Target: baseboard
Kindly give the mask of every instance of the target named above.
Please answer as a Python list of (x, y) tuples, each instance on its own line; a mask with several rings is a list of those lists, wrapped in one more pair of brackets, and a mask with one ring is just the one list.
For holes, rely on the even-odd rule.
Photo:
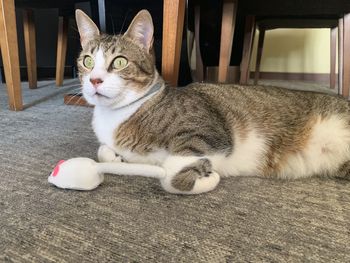
[[(318, 83), (323, 84), (328, 84), (330, 81), (330, 74), (324, 73), (299, 73), (277, 72), (260, 72), (260, 78), (258, 79), (281, 80), (306, 81)], [(238, 66), (230, 66), (228, 70), (228, 83), (235, 83), (239, 82), (240, 71)], [(211, 82), (217, 82), (218, 68), (217, 66), (207, 67), (206, 74), (206, 81)], [(250, 72), (250, 78), (254, 80), (255, 72)], [(338, 75), (335, 79), (337, 80)], [(195, 74), (195, 72), (192, 73)]]
[[(38, 67), (37, 70), (37, 78), (38, 80), (47, 79), (54, 79), (56, 74), (56, 67)], [(76, 70), (74, 66), (65, 66), (64, 72), (64, 76), (70, 78), (75, 78), (76, 76)], [(27, 67), (21, 65), (20, 70), (21, 81), (26, 81), (28, 80)], [(0, 68), (0, 74), (1, 72), (0, 78), (1, 82), (4, 82), (4, 69), (2, 65)]]
[[(277, 72), (260, 72), (260, 76), (259, 79), (270, 79), (283, 80), (304, 81), (308, 81), (322, 84), (329, 83), (330, 81), (330, 74), (324, 73), (297, 73)], [(251, 72), (250, 76), (253, 80), (256, 72)], [(337, 75), (336, 78), (337, 80)]]

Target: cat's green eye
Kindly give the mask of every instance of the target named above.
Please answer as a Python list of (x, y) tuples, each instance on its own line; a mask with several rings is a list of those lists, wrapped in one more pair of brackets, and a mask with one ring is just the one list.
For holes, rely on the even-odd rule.
[(85, 56), (84, 60), (83, 61), (84, 66), (89, 69), (92, 69), (94, 66), (94, 62), (93, 58), (89, 56)]
[(119, 56), (115, 58), (112, 65), (113, 68), (119, 70), (123, 68), (127, 65), (128, 61), (125, 57)]

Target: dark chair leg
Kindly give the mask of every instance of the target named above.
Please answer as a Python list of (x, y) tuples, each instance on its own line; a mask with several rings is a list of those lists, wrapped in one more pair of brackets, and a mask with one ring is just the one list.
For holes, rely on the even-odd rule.
[(249, 69), (251, 56), (251, 52), (254, 38), (255, 30), (255, 16), (248, 15), (246, 18), (245, 30), (244, 37), (243, 52), (241, 65), (241, 69), (240, 84), (245, 85), (248, 83), (250, 70)]
[(259, 79), (260, 73), (260, 68), (262, 55), (264, 42), (265, 34), (265, 30), (264, 28), (260, 28), (259, 33), (258, 47), (257, 52), (256, 63), (254, 84), (257, 85)]
[(200, 6), (198, 3), (195, 7), (195, 35), (196, 55), (196, 69), (195, 73), (196, 81), (201, 82), (204, 80), (204, 69), (203, 62), (201, 54), (200, 45)]
[(336, 83), (336, 47), (337, 35), (338, 27), (334, 27), (336, 28), (331, 28), (331, 35), (330, 42), (331, 40), (330, 47), (330, 87), (331, 89), (335, 89)]

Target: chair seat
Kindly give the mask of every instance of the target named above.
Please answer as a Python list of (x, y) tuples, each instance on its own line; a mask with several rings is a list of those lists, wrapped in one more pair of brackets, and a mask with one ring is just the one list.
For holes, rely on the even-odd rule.
[(38, 0), (15, 0), (15, 3), (16, 7), (23, 8), (65, 8), (70, 7), (77, 3), (82, 2), (87, 2), (87, 0), (62, 0), (56, 1)]
[(280, 18), (273, 18), (271, 19), (265, 19), (257, 20), (257, 25), (259, 29), (272, 30), (272, 29), (283, 28), (333, 28), (338, 26), (338, 19), (309, 19), (287, 18), (286, 19)]
[(89, 0), (63, 0), (55, 1), (35, 0), (15, 0), (15, 2), (16, 8), (31, 9), (46, 9), (57, 8), (59, 11), (59, 15), (61, 16), (70, 17), (74, 16), (75, 12), (75, 4), (82, 2), (86, 2)]

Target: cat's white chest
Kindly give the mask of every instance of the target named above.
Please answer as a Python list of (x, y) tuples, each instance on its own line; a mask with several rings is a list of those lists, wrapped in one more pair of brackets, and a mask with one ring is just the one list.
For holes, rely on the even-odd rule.
[(121, 148), (116, 145), (115, 140), (118, 130), (119, 126), (133, 115), (139, 108), (146, 99), (144, 99), (139, 102), (127, 107), (115, 110), (110, 109), (105, 107), (95, 106), (94, 114), (92, 123), (93, 129), (100, 143), (106, 145), (110, 148), (114, 150), (115, 153), (123, 157), (126, 161), (131, 162), (158, 164), (162, 163), (165, 158), (166, 158), (167, 154), (164, 150), (157, 150), (153, 152), (146, 155), (141, 155), (133, 152), (128, 149)]
[(129, 118), (132, 114), (136, 112), (140, 105), (136, 104), (125, 108), (114, 110), (105, 107), (101, 107), (97, 106), (95, 107), (93, 119), (92, 124), (94, 131), (100, 143), (101, 144), (105, 144), (116, 151), (115, 138), (118, 129), (121, 124)]

